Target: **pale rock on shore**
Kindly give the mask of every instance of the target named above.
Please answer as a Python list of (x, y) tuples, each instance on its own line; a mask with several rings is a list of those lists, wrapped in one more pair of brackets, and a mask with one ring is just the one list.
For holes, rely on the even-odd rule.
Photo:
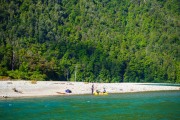
[[(91, 94), (91, 90), (93, 83), (94, 85), (94, 90), (98, 90), (103, 91), (103, 88), (105, 88), (108, 93), (117, 93), (136, 92), (154, 91), (171, 90), (180, 90), (180, 87), (178, 86), (158, 86), (158, 84), (152, 83), (97, 83), (77, 82), (57, 81), (36, 81), (38, 82), (34, 84), (33, 85), (31, 81), (0, 81), (0, 98), (25, 97), (29, 97), (34, 96), (32, 97), (42, 96), (61, 95), (72, 95), (87, 94)], [(71, 93), (66, 93), (65, 91), (66, 89), (69, 89), (73, 92)]]

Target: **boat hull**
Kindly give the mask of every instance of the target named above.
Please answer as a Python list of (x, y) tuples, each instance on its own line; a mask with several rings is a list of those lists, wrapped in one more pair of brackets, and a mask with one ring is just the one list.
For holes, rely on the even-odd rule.
[(94, 92), (94, 95), (108, 95), (108, 93), (106, 91), (105, 93), (101, 92), (100, 93)]

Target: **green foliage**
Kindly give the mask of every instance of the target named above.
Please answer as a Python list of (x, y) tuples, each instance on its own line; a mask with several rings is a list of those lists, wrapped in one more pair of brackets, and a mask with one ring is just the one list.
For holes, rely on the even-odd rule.
[(7, 72), (9, 77), (10, 77), (14, 79), (29, 79), (28, 74), (29, 73), (25, 72), (16, 70), (14, 71), (9, 71)]
[(36, 71), (32, 73), (31, 74), (30, 79), (33, 80), (44, 80), (48, 77), (44, 74), (40, 74), (40, 73)]
[(165, 82), (180, 83), (180, 37), (180, 29), (179, 25), (180, 15), (180, 2), (177, 0), (95, 0), (91, 1), (87, 0), (24, 0), (25, 1), (19, 0), (14, 1), (0, 0), (0, 76), (8, 76), (14, 79), (51, 80), (78, 81), (91, 82)]

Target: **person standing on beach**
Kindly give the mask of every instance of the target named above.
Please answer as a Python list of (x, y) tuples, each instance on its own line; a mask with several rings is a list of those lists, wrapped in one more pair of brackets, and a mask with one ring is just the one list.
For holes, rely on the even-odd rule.
[(94, 84), (92, 84), (92, 89), (91, 87), (92, 93), (93, 95), (94, 91)]
[(103, 93), (107, 93), (106, 92), (105, 86), (103, 89), (104, 89)]

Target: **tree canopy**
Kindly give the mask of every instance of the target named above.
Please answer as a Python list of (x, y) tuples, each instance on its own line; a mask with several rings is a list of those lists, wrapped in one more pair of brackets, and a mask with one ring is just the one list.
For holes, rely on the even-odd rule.
[(8, 76), (14, 79), (53, 80), (100, 82), (165, 82), (180, 83), (180, 0), (0, 0), (0, 76)]

